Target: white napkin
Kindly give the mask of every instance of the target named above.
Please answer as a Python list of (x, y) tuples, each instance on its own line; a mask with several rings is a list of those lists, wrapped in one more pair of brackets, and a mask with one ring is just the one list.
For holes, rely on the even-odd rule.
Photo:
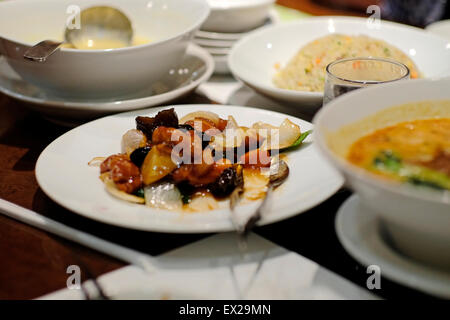
[(298, 106), (284, 104), (261, 95), (245, 85), (239, 82), (230, 76), (223, 76), (215, 75), (207, 82), (202, 84), (197, 88), (196, 93), (203, 95), (216, 102), (222, 104), (253, 107), (275, 111), (298, 117), (308, 121), (312, 118), (313, 114), (309, 114), (300, 112)]
[[(114, 298), (125, 299), (284, 299), (377, 299), (377, 297), (313, 262), (293, 252), (288, 251), (254, 234), (250, 234), (247, 253), (243, 255), (238, 249), (236, 235), (232, 233), (225, 233), (210, 237), (178, 249), (161, 256), (162, 261), (167, 267), (152, 274), (147, 273), (134, 266), (127, 266), (99, 277), (98, 281), (107, 295)], [(81, 290), (64, 289), (42, 297), (40, 299), (84, 299)], [(92, 283), (85, 286), (90, 291), (94, 290)]]

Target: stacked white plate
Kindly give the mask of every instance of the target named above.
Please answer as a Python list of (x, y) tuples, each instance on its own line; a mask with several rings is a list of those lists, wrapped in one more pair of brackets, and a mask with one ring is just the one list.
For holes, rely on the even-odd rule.
[(276, 11), (272, 7), (275, 0), (231, 0), (226, 1), (222, 0), (208, 0), (211, 7), (211, 14), (202, 26), (200, 30), (195, 34), (194, 42), (205, 49), (213, 56), (215, 63), (215, 74), (228, 74), (229, 72), (227, 60), (228, 54), (235, 43), (250, 32), (264, 26), (277, 22), (278, 18)]

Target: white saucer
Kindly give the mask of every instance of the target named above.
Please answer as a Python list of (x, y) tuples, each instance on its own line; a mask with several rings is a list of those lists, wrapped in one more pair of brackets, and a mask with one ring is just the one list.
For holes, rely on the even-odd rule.
[(382, 276), (414, 289), (433, 295), (445, 298), (450, 298), (450, 274), (443, 271), (437, 270), (414, 261), (402, 255), (389, 246), (383, 237), (382, 232), (382, 224), (375, 214), (368, 209), (362, 206), (357, 195), (354, 195), (345, 201), (338, 211), (335, 225), (338, 238), (345, 249), (358, 261), (364, 265), (376, 265), (380, 267)]
[(178, 68), (170, 71), (164, 79), (149, 86), (148, 90), (126, 97), (113, 97), (107, 100), (86, 100), (82, 99), (70, 101), (44, 92), (23, 80), (9, 67), (4, 58), (0, 56), (0, 92), (19, 100), (30, 103), (28, 107), (53, 120), (63, 123), (88, 119), (108, 114), (144, 108), (158, 105), (165, 104), (192, 91), (203, 82), (207, 81), (214, 71), (214, 60), (206, 50), (192, 43), (188, 48), (185, 57)]
[(198, 38), (208, 39), (212, 40), (235, 41), (240, 39), (251, 32), (255, 30), (265, 26), (274, 24), (280, 21), (280, 19), (276, 10), (270, 10), (267, 18), (264, 24), (254, 29), (243, 32), (235, 33), (215, 32), (205, 31), (201, 30), (197, 31), (195, 37)]

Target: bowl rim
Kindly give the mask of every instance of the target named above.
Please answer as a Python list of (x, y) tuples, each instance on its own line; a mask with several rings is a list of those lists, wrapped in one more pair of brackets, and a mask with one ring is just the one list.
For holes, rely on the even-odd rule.
[[(357, 179), (375, 188), (386, 190), (397, 195), (414, 198), (424, 201), (447, 205), (450, 205), (450, 191), (440, 191), (429, 189), (418, 189), (413, 186), (407, 184), (397, 183), (382, 179), (375, 175), (347, 161), (330, 150), (324, 134), (320, 128), (322, 120), (328, 111), (327, 110), (333, 108), (339, 108), (339, 105), (350, 104), (354, 96), (363, 95), (369, 91), (383, 91), (384, 87), (406, 87), (411, 86), (411, 83), (415, 85), (420, 85), (420, 83), (434, 83), (443, 81), (450, 83), (450, 76), (442, 79), (421, 79), (387, 83), (378, 85), (353, 91), (339, 97), (329, 102), (326, 106), (321, 108), (314, 117), (312, 121), (314, 125), (313, 140), (317, 145), (320, 151), (328, 160), (332, 165), (345, 174)], [(437, 101), (450, 100), (450, 95), (448, 99), (441, 99), (425, 98), (420, 101)], [(397, 105), (391, 105), (387, 104), (382, 110), (394, 107)], [(365, 117), (375, 114), (377, 112), (372, 112)], [(359, 191), (353, 190), (357, 193)], [(364, 117), (358, 120), (364, 119)]]
[[(207, 1), (211, 9), (211, 12), (221, 12), (231, 10), (246, 9), (255, 8), (268, 5), (274, 4), (277, 0), (246, 0), (232, 1), (228, 1), (220, 0), (216, 2), (216, 0), (209, 0)], [(221, 2), (225, 5), (218, 5), (217, 2)]]
[[(279, 29), (278, 32), (284, 29), (299, 27), (306, 24), (332, 20), (338, 23), (352, 22), (367, 23), (367, 18), (362, 17), (340, 16), (317, 16), (315, 17), (309, 17), (302, 19), (279, 24), (264, 26), (256, 30), (250, 32), (237, 41), (233, 46), (228, 56), (228, 63), (230, 70), (234, 76), (253, 87), (259, 88), (265, 91), (291, 98), (317, 98), (315, 99), (323, 98), (323, 92), (302, 91), (278, 88), (274, 84), (268, 85), (264, 83), (250, 81), (247, 77), (236, 71), (240, 69), (235, 66), (234, 61), (238, 51), (244, 45), (267, 32), (273, 29)], [(425, 30), (420, 28), (386, 20), (381, 20), (382, 24), (389, 26), (387, 27), (399, 28), (403, 30), (408, 29), (412, 31), (419, 32), (443, 43), (447, 42), (443, 38), (430, 33)]]
[[(191, 23), (189, 27), (180, 32), (178, 32), (173, 35), (169, 37), (143, 44), (134, 46), (129, 46), (120, 48), (102, 49), (82, 49), (64, 48), (60, 48), (59, 51), (63, 52), (79, 54), (91, 54), (125, 52), (133, 50), (138, 50), (166, 43), (190, 33), (200, 28), (201, 25), (205, 22), (209, 15), (211, 11), (211, 9), (207, 1), (208, 0), (191, 0), (196, 1), (203, 6), (203, 13), (201, 17), (196, 21)], [(0, 35), (0, 40), (3, 39), (25, 47), (31, 47), (34, 45), (23, 41), (19, 41), (11, 38)], [(9, 5), (13, 6), (18, 3), (25, 2), (30, 2), (30, 0), (16, 0), (14, 1), (6, 1), (0, 2), (0, 6), (5, 5)], [(108, 3), (102, 3), (106, 5)]]

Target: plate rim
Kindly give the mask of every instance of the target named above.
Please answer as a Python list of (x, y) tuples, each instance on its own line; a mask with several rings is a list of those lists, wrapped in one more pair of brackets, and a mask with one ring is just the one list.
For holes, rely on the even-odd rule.
[[(436, 296), (450, 298), (450, 273), (445, 273), (414, 261), (403, 256), (391, 248), (383, 241), (377, 230), (380, 224), (380, 220), (374, 213), (369, 210), (362, 212), (356, 208), (361, 203), (358, 194), (353, 194), (345, 200), (339, 208), (335, 220), (335, 230), (339, 241), (349, 255), (364, 266), (376, 264), (381, 268), (382, 276), (407, 287)], [(361, 220), (363, 215), (369, 222), (370, 227), (366, 230), (365, 237), (358, 237), (358, 245), (355, 244), (350, 235), (358, 232), (356, 226)], [(380, 252), (387, 251), (393, 257), (386, 257)], [(431, 277), (435, 277), (435, 280), (426, 279)], [(368, 241), (374, 237), (376, 241)], [(418, 272), (410, 271), (415, 268)], [(440, 285), (443, 281), (444, 285)]]
[(194, 36), (193, 41), (194, 43), (202, 47), (210, 48), (214, 48), (229, 49), (234, 45), (234, 41), (224, 40), (218, 40), (206, 39), (195, 37)]
[(47, 100), (39, 98), (27, 96), (5, 88), (0, 85), (0, 92), (12, 98), (49, 109), (65, 109), (74, 111), (109, 112), (117, 112), (135, 110), (141, 108), (150, 107), (166, 102), (177, 98), (195, 89), (196, 87), (205, 82), (211, 77), (214, 71), (215, 63), (213, 58), (209, 52), (201, 47), (193, 43), (189, 43), (185, 53), (196, 57), (204, 61), (206, 68), (204, 73), (196, 80), (182, 87), (161, 94), (146, 96), (148, 97), (125, 99), (116, 101), (100, 102), (78, 102)]
[[(185, 225), (180, 224), (166, 228), (160, 225), (155, 228), (133, 224), (124, 225), (123, 222), (113, 221), (106, 219), (102, 219), (97, 215), (86, 214), (81, 210), (68, 204), (54, 196), (51, 191), (46, 189), (45, 179), (40, 172), (44, 157), (55, 142), (55, 144), (69, 136), (75, 131), (79, 131), (86, 127), (90, 126), (94, 123), (110, 118), (127, 116), (139, 112), (151, 113), (169, 107), (181, 108), (185, 107), (196, 108), (215, 107), (230, 108), (244, 108), (260, 112), (296, 119), (307, 123), (312, 126), (311, 122), (289, 115), (275, 111), (243, 106), (233, 105), (199, 104), (187, 104), (183, 105), (172, 105), (153, 107), (140, 110), (135, 110), (107, 116), (94, 120), (68, 131), (53, 141), (42, 151), (37, 160), (35, 168), (35, 176), (39, 186), (44, 193), (53, 201), (71, 212), (92, 220), (107, 224), (129, 229), (155, 232), (184, 234), (193, 233), (205, 233), (224, 232), (235, 231), (232, 225), (207, 227), (197, 224), (193, 226)], [(283, 216), (279, 216), (274, 219), (267, 219), (262, 221), (259, 226), (270, 224), (287, 219), (305, 212), (330, 198), (334, 194), (340, 189), (344, 182), (343, 178), (336, 170), (336, 182), (321, 199), (316, 199), (300, 210), (290, 210), (291, 212)], [(316, 151), (318, 156), (322, 156)]]

